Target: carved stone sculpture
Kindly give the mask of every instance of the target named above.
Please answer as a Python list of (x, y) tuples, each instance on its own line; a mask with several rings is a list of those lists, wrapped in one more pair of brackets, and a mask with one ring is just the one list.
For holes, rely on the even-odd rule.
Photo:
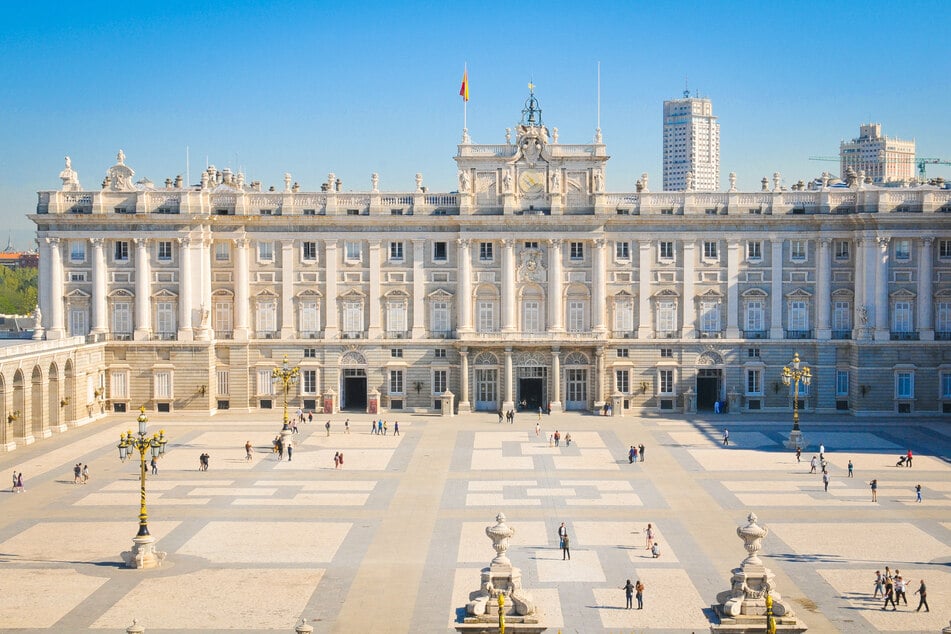
[(125, 165), (125, 157), (124, 152), (120, 149), (117, 155), (117, 163), (107, 171), (107, 187), (113, 191), (134, 191), (133, 177), (135, 173), (133, 169)]
[(736, 185), (737, 176), (735, 172), (730, 172), (729, 174), (730, 192), (737, 192)]
[(78, 179), (78, 173), (72, 169), (70, 156), (65, 156), (65, 168), (60, 172), (59, 177), (63, 182), (62, 187), (62, 191), (83, 191)]

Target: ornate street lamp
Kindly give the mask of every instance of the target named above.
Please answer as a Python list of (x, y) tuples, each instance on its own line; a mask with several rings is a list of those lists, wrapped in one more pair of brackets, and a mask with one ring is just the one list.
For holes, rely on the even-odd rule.
[(276, 367), (272, 370), (272, 382), (276, 385), (282, 385), (283, 389), (283, 427), (281, 431), (283, 437), (293, 432), (289, 426), (288, 405), (288, 391), (290, 385), (297, 385), (300, 377), (300, 368), (296, 366), (292, 367), (290, 366), (287, 355), (284, 355), (282, 366)]
[(154, 546), (155, 538), (150, 534), (147, 523), (146, 492), (146, 453), (149, 452), (152, 458), (157, 458), (165, 454), (167, 440), (164, 435), (164, 429), (150, 437), (147, 434), (148, 418), (145, 414), (145, 407), (143, 406), (137, 419), (138, 425), (138, 433), (135, 437), (131, 430), (120, 436), (118, 447), (120, 460), (124, 462), (137, 449), (140, 455), (140, 498), (139, 529), (137, 534), (133, 539), (134, 544), (131, 551), (123, 554), (127, 567), (138, 568), (150, 568), (160, 565), (165, 553), (155, 551)]
[(796, 351), (792, 362), (783, 367), (781, 378), (785, 386), (793, 386), (794, 401), (793, 418), (793, 427), (789, 439), (786, 443), (787, 448), (793, 449), (805, 447), (799, 425), (799, 385), (801, 383), (807, 386), (810, 385), (812, 377), (811, 369), (801, 363), (798, 353)]

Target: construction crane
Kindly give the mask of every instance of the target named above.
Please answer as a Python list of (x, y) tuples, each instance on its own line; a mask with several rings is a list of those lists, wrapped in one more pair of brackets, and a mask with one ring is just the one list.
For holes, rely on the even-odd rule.
[[(917, 158), (911, 159), (889, 159), (884, 162), (895, 164), (901, 164), (914, 163), (917, 167), (918, 177), (921, 182), (927, 182), (926, 165), (951, 165), (951, 161), (937, 158)], [(841, 161), (840, 157), (816, 156), (811, 156), (808, 160), (836, 162), (838, 163)]]

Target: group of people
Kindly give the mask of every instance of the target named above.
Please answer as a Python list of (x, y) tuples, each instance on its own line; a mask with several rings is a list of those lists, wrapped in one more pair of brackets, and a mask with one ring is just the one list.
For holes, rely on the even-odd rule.
[(337, 469), (341, 468), (343, 466), (344, 460), (343, 452), (335, 452), (334, 461), (334, 468)]
[[(505, 412), (501, 409), (497, 410), (498, 419), (498, 423), (502, 423), (504, 419), (511, 424), (514, 424), (515, 414), (515, 410), (509, 410)], [(539, 416), (540, 419), (540, 413)]]
[[(876, 571), (874, 586), (873, 599), (881, 595), (884, 599), (884, 604), (881, 610), (886, 610), (890, 603), (893, 611), (897, 610), (897, 605), (902, 602), (908, 606), (906, 593), (907, 583), (897, 569), (892, 573), (886, 565), (884, 574), (880, 571)], [(927, 601), (927, 590), (925, 582), (921, 578), (918, 590), (914, 594), (919, 595), (919, 603), (915, 611), (920, 611), (923, 606), (926, 612), (930, 611)]]
[[(283, 460), (285, 452), (287, 453), (288, 461), (292, 461), (293, 449), (293, 445), (289, 440), (285, 441), (281, 435), (277, 435), (273, 442), (273, 452), (277, 454), (278, 461)], [(250, 445), (250, 441), (245, 445), (246, 453), (246, 460), (250, 460), (250, 455), (249, 451)]]
[(644, 462), (645, 458), (645, 447), (642, 443), (638, 445), (631, 445), (628, 453), (629, 463)]
[[(387, 421), (383, 419), (379, 419), (376, 421), (371, 421), (371, 434), (386, 436), (389, 431), (389, 425)], [(400, 436), (399, 422), (394, 420), (393, 432), (393, 436)], [(349, 433), (349, 418), (345, 423), (345, 433)], [(329, 434), (329, 426), (328, 428), (328, 436)]]
[(210, 457), (207, 452), (203, 452), (199, 457), (200, 463), (198, 471), (208, 471)]
[(23, 480), (22, 475), (23, 477), (22, 471), (18, 474), (14, 469), (12, 476), (12, 486), (11, 493), (22, 493), (24, 490)]
[[(556, 430), (549, 438), (549, 446), (559, 447), (561, 442), (562, 436), (560, 431)], [(564, 437), (566, 444), (566, 446), (570, 447), (572, 438), (570, 433), (566, 433)]]
[(73, 468), (74, 476), (74, 484), (86, 484), (89, 479), (89, 469), (88, 464), (84, 465), (81, 463), (76, 463)]

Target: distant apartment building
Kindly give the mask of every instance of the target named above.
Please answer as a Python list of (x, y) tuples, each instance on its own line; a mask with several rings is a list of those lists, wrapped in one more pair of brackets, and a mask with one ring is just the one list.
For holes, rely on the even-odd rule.
[(844, 179), (850, 166), (858, 176), (864, 170), (865, 177), (876, 183), (882, 183), (911, 180), (915, 177), (916, 142), (887, 137), (882, 135), (880, 123), (860, 125), (860, 137), (840, 142), (840, 163), (841, 175)]
[(663, 180), (663, 190), (668, 191), (683, 191), (687, 190), (714, 191), (719, 190), (719, 179), (720, 157), (719, 153), (720, 137), (717, 117), (713, 115), (711, 99), (692, 97), (685, 91), (684, 98), (664, 101)]

